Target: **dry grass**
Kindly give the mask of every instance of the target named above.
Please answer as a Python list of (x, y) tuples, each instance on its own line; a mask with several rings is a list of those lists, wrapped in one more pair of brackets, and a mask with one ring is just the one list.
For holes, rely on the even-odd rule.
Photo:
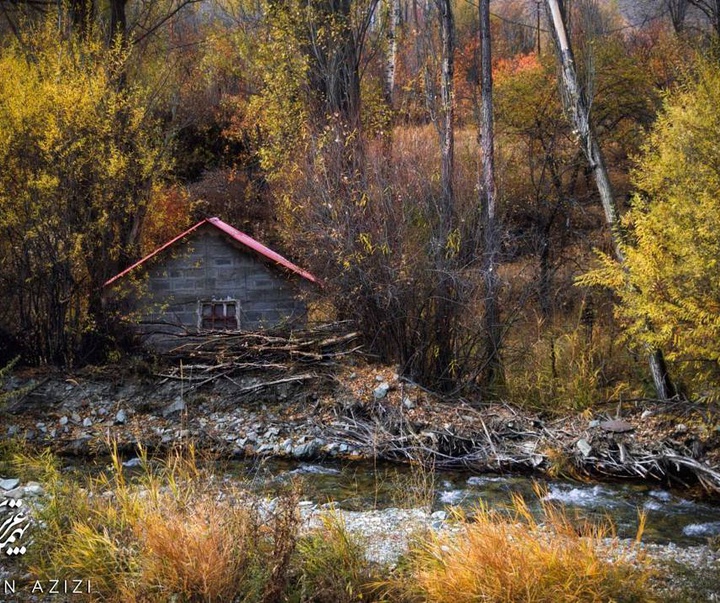
[(318, 603), (351, 603), (355, 601), (373, 601), (376, 593), (372, 586), (378, 579), (366, 559), (362, 541), (348, 532), (341, 517), (337, 513), (329, 512), (321, 517), (321, 526), (302, 538), (298, 544), (298, 553), (302, 561), (296, 589), (300, 600)]
[(406, 593), (408, 600), (438, 603), (474, 603), (479, 601), (490, 603), (556, 603), (647, 602), (653, 600), (647, 585), (649, 573), (645, 566), (631, 564), (629, 559), (621, 558), (612, 563), (604, 559), (600, 551), (607, 546), (603, 539), (610, 535), (607, 527), (587, 524), (579, 527), (553, 506), (545, 506), (542, 524), (533, 518), (523, 500), (515, 497), (513, 513), (508, 516), (481, 506), (470, 521), (463, 517), (462, 532), (454, 535), (431, 535), (415, 546), (409, 557), (407, 572), (392, 585)]
[[(224, 602), (236, 600), (264, 602), (277, 600), (286, 589), (290, 574), (290, 557), (295, 548), (298, 525), (295, 495), (281, 497), (273, 512), (262, 510), (251, 503), (240, 488), (223, 484), (222, 491), (212, 485), (212, 477), (199, 469), (193, 449), (172, 455), (163, 463), (151, 462), (144, 456), (142, 472), (131, 481), (125, 477), (120, 458), (114, 454), (112, 469), (82, 485), (56, 476), (45, 484), (49, 495), (47, 504), (37, 512), (44, 529), (35, 531), (30, 573), (39, 578), (90, 578), (95, 599), (122, 603), (180, 601)], [(31, 466), (42, 463), (27, 457), (18, 461)]]

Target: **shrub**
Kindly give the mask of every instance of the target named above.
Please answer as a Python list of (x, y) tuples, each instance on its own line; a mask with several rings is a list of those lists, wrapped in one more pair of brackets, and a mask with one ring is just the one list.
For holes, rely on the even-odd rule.
[(365, 601), (372, 600), (372, 585), (377, 579), (365, 557), (363, 543), (348, 532), (340, 516), (330, 512), (321, 517), (322, 525), (298, 541), (298, 568), (299, 572), (297, 584), (299, 599), (322, 603), (348, 603), (361, 600)]
[(431, 535), (414, 546), (407, 561), (407, 570), (391, 584), (406, 594), (408, 599), (436, 603), (467, 603), (479, 601), (490, 603), (548, 602), (553, 603), (623, 601), (652, 601), (646, 585), (649, 574), (642, 564), (637, 568), (622, 556), (613, 563), (603, 559), (601, 549), (606, 546), (604, 539), (609, 533), (609, 527), (589, 524), (578, 526), (556, 508), (545, 504), (542, 524), (534, 519), (523, 499), (515, 497), (512, 512), (509, 516), (481, 506), (470, 521), (463, 521), (460, 533), (451, 535)]

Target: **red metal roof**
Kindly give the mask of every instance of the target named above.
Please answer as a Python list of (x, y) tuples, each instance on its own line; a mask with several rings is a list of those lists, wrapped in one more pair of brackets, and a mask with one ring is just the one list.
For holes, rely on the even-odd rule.
[(273, 251), (246, 234), (225, 223), (217, 217), (213, 217), (201, 221), (161, 246), (140, 260), (105, 282), (103, 286), (109, 286), (130, 272), (192, 233), (204, 224), (209, 224), (215, 227), (245, 247), (261, 255), (282, 267), (314, 283), (319, 284), (318, 279), (310, 273), (302, 269), (279, 254)]

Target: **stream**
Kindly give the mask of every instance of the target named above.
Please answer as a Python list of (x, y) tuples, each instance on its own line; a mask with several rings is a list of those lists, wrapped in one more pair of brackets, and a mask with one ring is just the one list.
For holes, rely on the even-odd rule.
[(374, 465), (368, 462), (357, 462), (345, 464), (313, 464), (272, 459), (259, 461), (235, 461), (224, 463), (218, 468), (228, 479), (245, 481), (258, 494), (272, 495), (295, 480), (300, 482), (304, 499), (320, 504), (332, 501), (342, 509), (359, 511), (401, 506), (419, 506), (432, 498), (433, 511), (457, 505), (471, 512), (480, 502), (492, 508), (506, 508), (509, 504), (513, 493), (523, 496), (532, 510), (539, 513), (541, 504), (534, 490), (538, 485), (545, 499), (564, 506), (572, 518), (612, 521), (620, 538), (635, 538), (640, 510), (648, 515), (642, 541), (660, 544), (674, 543), (680, 546), (707, 544), (708, 537), (720, 535), (720, 504), (694, 501), (654, 484), (625, 482), (603, 483), (585, 483), (566, 480), (541, 479), (507, 475), (474, 475), (470, 473), (442, 471), (429, 476), (402, 465)]

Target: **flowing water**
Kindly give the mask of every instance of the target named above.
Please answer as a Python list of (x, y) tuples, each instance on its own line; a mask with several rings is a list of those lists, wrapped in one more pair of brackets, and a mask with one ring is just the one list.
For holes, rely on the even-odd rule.
[(626, 482), (604, 483), (585, 483), (566, 480), (532, 479), (524, 476), (476, 475), (465, 472), (438, 472), (430, 475), (405, 466), (389, 465), (376, 466), (371, 463), (319, 464), (267, 460), (258, 462), (241, 461), (224, 464), (222, 468), (229, 479), (241, 479), (248, 482), (256, 492), (271, 495), (295, 481), (300, 483), (304, 498), (318, 503), (335, 502), (339, 507), (350, 510), (366, 510), (431, 503), (434, 511), (457, 505), (469, 511), (480, 502), (497, 509), (508, 506), (513, 493), (522, 495), (533, 510), (540, 510), (540, 503), (535, 489), (539, 486), (542, 498), (564, 506), (571, 516), (598, 520), (611, 519), (620, 537), (632, 538), (636, 534), (639, 512), (645, 512), (647, 519), (643, 540), (647, 542), (664, 543), (673, 542), (679, 545), (706, 544), (708, 537), (720, 535), (720, 504), (693, 501), (679, 494), (656, 485)]

